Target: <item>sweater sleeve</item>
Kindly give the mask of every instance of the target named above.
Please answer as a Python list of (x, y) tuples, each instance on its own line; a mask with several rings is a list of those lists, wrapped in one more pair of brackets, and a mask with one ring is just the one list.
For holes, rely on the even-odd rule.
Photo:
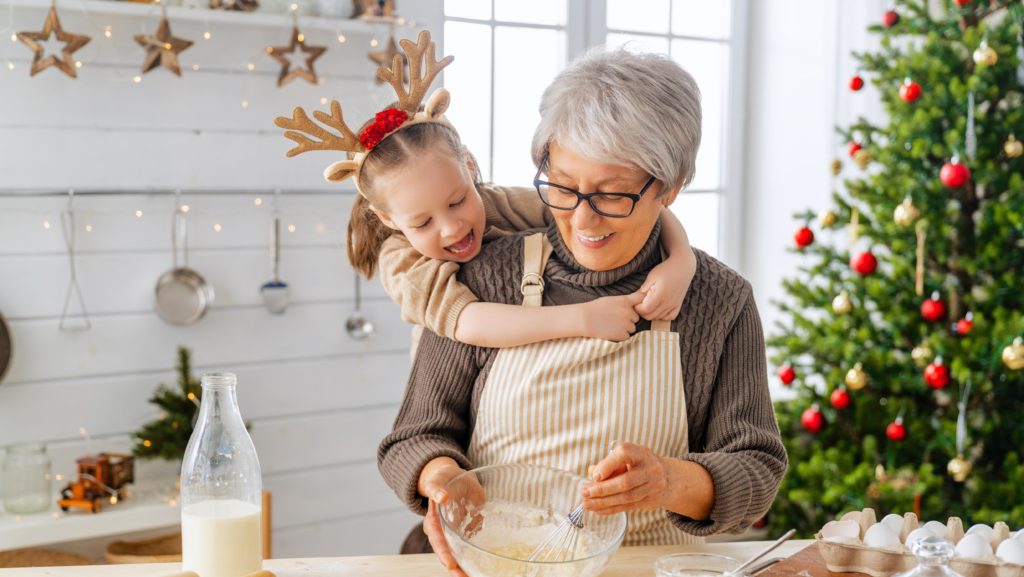
[(527, 230), (546, 227), (549, 223), (550, 211), (541, 201), (536, 190), (532, 188), (520, 187), (502, 187), (491, 185), (481, 185), (478, 189), (485, 207), (487, 225), (507, 232)]
[(709, 520), (699, 521), (669, 512), (670, 520), (682, 530), (695, 535), (707, 535), (725, 532), (738, 532), (748, 527), (766, 513), (771, 506), (786, 469), (788, 460), (775, 417), (768, 386), (763, 333), (752, 292), (748, 291), (746, 299), (726, 339), (712, 390), (703, 447), (691, 447), (691, 452), (681, 458), (702, 465), (711, 475), (714, 487), (714, 501)]
[(387, 293), (399, 305), (403, 321), (424, 326), (443, 336), (454, 339), (458, 317), (466, 305), (478, 300), (475, 294), (455, 278), (460, 266), (456, 263), (429, 258), (418, 253), (403, 235), (395, 234), (384, 242), (378, 260), (381, 281)]
[(427, 500), (419, 495), (417, 488), (419, 475), (425, 465), (432, 459), (443, 456), (452, 457), (464, 470), (473, 468), (464, 453), (471, 435), (470, 421), (472, 389), (480, 372), (474, 347), (440, 337), (428, 330), (424, 330), (403, 401), (391, 431), (379, 445), (377, 457), (379, 470), (387, 483), (413, 512), (423, 516), (427, 510)]

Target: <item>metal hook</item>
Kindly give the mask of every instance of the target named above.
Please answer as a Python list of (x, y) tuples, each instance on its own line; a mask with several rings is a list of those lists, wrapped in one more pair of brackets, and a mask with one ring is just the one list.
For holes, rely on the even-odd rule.
[[(91, 328), (91, 323), (77, 277), (75, 252), (76, 222), (73, 206), (74, 190), (69, 188), (67, 208), (61, 214), (62, 231), (69, 259), (70, 280), (66, 294), (59, 324), (59, 331), (68, 331), (87, 330)], [(72, 293), (76, 296), (82, 313), (69, 318), (79, 317), (84, 324), (78, 325), (72, 325), (68, 324)]]

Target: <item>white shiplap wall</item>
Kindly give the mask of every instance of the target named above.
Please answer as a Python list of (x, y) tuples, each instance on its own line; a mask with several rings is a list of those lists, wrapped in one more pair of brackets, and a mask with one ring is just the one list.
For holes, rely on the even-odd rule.
[[(292, 288), (292, 304), (283, 316), (270, 315), (262, 306), (257, 288), (269, 278), (267, 246), (272, 196), (256, 207), (254, 194), (188, 194), (191, 263), (216, 289), (216, 302), (205, 318), (190, 328), (166, 325), (152, 311), (152, 289), (160, 274), (171, 267), (170, 221), (175, 199), (170, 195), (80, 196), (75, 199), (79, 280), (92, 321), (91, 331), (60, 332), (58, 324), (69, 274), (58, 214), (68, 205), (64, 197), (0, 197), (0, 308), (13, 331), (14, 364), (0, 387), (0, 446), (29, 440), (47, 443), (57, 473), (73, 474), (73, 458), (98, 450), (126, 450), (129, 434), (157, 414), (147, 400), (158, 383), (174, 383), (175, 346), (192, 347), (197, 372), (223, 370), (239, 374), (239, 400), (262, 462), (265, 488), (274, 493), (274, 557), (393, 553), (415, 520), (379, 478), (375, 463), (376, 444), (389, 428), (408, 375), (408, 330), (376, 282), (365, 287), (364, 312), (378, 328), (371, 339), (359, 343), (346, 336), (343, 323), (353, 309), (353, 275), (344, 256), (344, 229), (353, 193), (342, 191), (334, 195), (282, 194), (277, 201), (284, 225), (295, 224), (295, 233), (283, 231), (281, 276)], [(296, 106), (319, 107), (321, 97), (340, 98), (352, 123), (359, 123), (390, 97), (370, 81), (374, 66), (365, 57), (374, 34), (384, 41), (387, 29), (346, 26), (344, 46), (331, 26), (304, 28), (308, 43), (330, 46), (316, 66), (324, 82), (315, 88), (300, 80), (280, 89), (276, 87), (277, 64), (264, 54), (264, 46), (286, 43), (289, 23), (246, 25), (245, 16), (209, 22), (170, 15), (174, 34), (197, 41), (182, 57), (183, 79), (159, 69), (132, 83), (144, 56), (129, 36), (154, 30), (159, 12), (148, 6), (128, 14), (103, 12), (101, 2), (59, 2), (64, 28), (94, 37), (77, 55), (85, 64), (74, 81), (51, 69), (29, 78), (29, 50), (1, 35), (0, 54), (15, 65), (14, 72), (0, 68), (0, 189), (144, 189), (157, 188), (269, 190), (321, 188), (320, 171), (332, 158), (316, 153), (286, 161), (283, 154), (290, 146), (271, 121)], [(17, 0), (10, 30), (38, 30), (50, 2)], [(408, 2), (403, 14), (439, 32), (440, 0)], [(170, 467), (145, 464), (140, 476), (168, 474)], [(9, 7), (0, 3), (0, 27), (4, 27)], [(110, 25), (114, 38), (104, 39), (102, 29)]]

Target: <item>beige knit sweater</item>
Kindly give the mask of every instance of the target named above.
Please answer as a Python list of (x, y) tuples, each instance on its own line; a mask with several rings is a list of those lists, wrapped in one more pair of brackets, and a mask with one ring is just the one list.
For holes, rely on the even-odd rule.
[[(680, 336), (682, 370), (687, 406), (689, 453), (675, 457), (698, 463), (708, 470), (714, 482), (714, 502), (709, 520), (699, 521), (668, 513), (676, 527), (695, 535), (740, 531), (761, 517), (770, 507), (788, 463), (769, 395), (763, 334), (751, 288), (743, 277), (697, 249), (697, 271), (679, 315), (671, 325)], [(498, 349), (476, 347), (442, 337), (425, 330), (405, 395), (391, 433), (379, 444), (378, 465), (385, 480), (412, 510), (424, 515), (427, 503), (417, 492), (418, 476), (424, 465), (434, 457), (449, 456), (466, 469), (474, 467), (464, 455), (474, 431), (477, 407)], [(650, 240), (630, 263), (610, 271), (591, 271), (579, 265), (564, 245), (555, 226), (547, 228), (554, 251), (545, 269), (544, 306), (585, 302), (602, 296), (627, 294), (639, 289), (650, 270), (661, 260), (659, 248), (660, 224), (656, 224)], [(521, 304), (520, 284), (523, 254), (522, 233), (490, 241), (476, 259), (463, 265), (456, 278), (486, 302)], [(637, 330), (649, 330), (649, 322), (641, 321)]]
[[(380, 279), (388, 295), (399, 305), (403, 321), (425, 327), (440, 335), (454, 339), (457, 319), (465, 306), (478, 300), (477, 296), (455, 277), (460, 267), (458, 263), (425, 257), (413, 248), (403, 234), (393, 234), (383, 245), (378, 261)], [(488, 241), (522, 230), (546, 227), (550, 220), (550, 210), (541, 202), (535, 189), (519, 187), (504, 187), (491, 184), (478, 184), (477, 188), (485, 208), (487, 226), (483, 240)]]

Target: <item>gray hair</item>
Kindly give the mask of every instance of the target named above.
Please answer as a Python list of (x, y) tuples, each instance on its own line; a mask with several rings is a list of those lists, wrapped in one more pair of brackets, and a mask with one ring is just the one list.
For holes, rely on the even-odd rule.
[(638, 167), (669, 186), (688, 185), (695, 174), (695, 161), (701, 138), (701, 109), (699, 88), (692, 76), (667, 56), (655, 54), (637, 54), (621, 49), (607, 51), (599, 46), (586, 52), (558, 75), (544, 93), (540, 105), (541, 120), (533, 136), (532, 155), (535, 165), (539, 167), (549, 144), (553, 141), (595, 162)]

